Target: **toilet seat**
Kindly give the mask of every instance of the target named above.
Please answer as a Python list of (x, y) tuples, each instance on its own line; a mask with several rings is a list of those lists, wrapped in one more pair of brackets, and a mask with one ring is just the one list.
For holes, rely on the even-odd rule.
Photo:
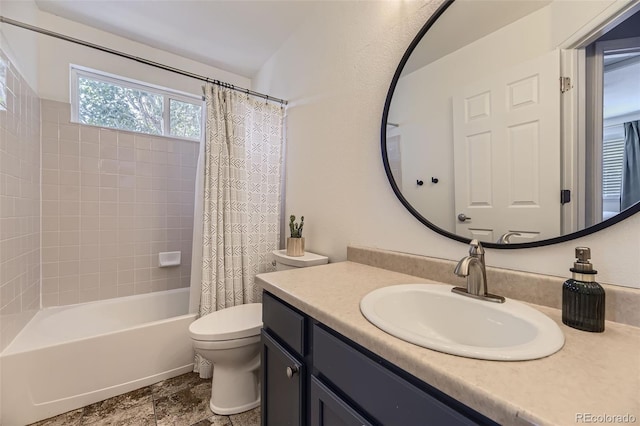
[(251, 345), (260, 342), (261, 338), (259, 335), (249, 337), (237, 339), (212, 341), (200, 340), (192, 340), (194, 349), (198, 352), (200, 350), (207, 350), (209, 351), (214, 350), (226, 350), (238, 348)]
[(220, 341), (240, 339), (259, 335), (262, 327), (262, 303), (253, 303), (234, 306), (210, 313), (198, 319), (189, 325), (189, 332), (192, 339), (202, 341)]

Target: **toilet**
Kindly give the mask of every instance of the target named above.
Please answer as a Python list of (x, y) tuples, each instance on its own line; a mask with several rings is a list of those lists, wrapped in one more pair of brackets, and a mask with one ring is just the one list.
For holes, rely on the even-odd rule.
[[(209, 408), (216, 414), (229, 415), (247, 411), (260, 405), (260, 333), (262, 326), (262, 303), (253, 303), (226, 308), (203, 316), (190, 324), (189, 331), (195, 351), (213, 364), (212, 390)], [(297, 257), (286, 256), (286, 250), (275, 250), (273, 263), (277, 271), (323, 264), (329, 262), (327, 257), (307, 252), (303, 256)]]
[(309, 252), (305, 252), (303, 256), (294, 257), (286, 255), (286, 250), (275, 250), (272, 252), (273, 258), (273, 263), (277, 271), (320, 265), (328, 263), (328, 257)]
[(195, 351), (213, 364), (212, 390), (210, 402), (210, 408), (214, 413), (224, 415), (236, 414), (260, 406), (260, 331), (262, 327), (262, 303), (251, 303), (227, 308), (207, 314), (190, 324), (189, 331)]

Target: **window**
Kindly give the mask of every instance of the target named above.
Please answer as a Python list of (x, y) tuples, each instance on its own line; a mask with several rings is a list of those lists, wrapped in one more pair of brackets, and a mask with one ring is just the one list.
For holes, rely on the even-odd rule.
[(4, 58), (0, 57), (0, 111), (5, 110), (7, 106), (6, 91), (7, 71), (8, 65)]
[(624, 153), (625, 140), (624, 133), (624, 127), (621, 123), (617, 125), (604, 127), (603, 144), (603, 186), (602, 190), (603, 196), (603, 219), (607, 219), (614, 214), (620, 212), (620, 200)]
[(184, 93), (72, 65), (71, 70), (71, 92), (72, 120), (80, 123), (85, 124), (143, 133), (200, 140), (203, 132), (203, 100), (197, 96)]

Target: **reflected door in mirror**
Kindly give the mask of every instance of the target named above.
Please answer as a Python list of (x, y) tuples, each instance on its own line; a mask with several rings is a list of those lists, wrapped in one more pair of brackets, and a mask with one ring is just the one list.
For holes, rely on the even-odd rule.
[(456, 212), (464, 212), (472, 220), (456, 222), (456, 234), (486, 242), (494, 242), (507, 231), (521, 234), (512, 238), (512, 242), (519, 243), (555, 237), (560, 234), (560, 135), (559, 92), (556, 86), (560, 75), (559, 52), (556, 50), (541, 57), (496, 74), (478, 79), (453, 96), (453, 121)]

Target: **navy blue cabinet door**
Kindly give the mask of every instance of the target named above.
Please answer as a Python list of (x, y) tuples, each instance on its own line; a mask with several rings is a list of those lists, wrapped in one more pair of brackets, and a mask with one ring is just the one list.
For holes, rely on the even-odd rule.
[(266, 332), (262, 330), (261, 338), (262, 344), (262, 351), (261, 356), (263, 372), (262, 395), (262, 420), (263, 426), (303, 426), (301, 406), (304, 407), (303, 395), (304, 365), (279, 344)]
[(311, 426), (373, 426), (364, 417), (345, 402), (315, 377), (312, 376), (310, 385), (311, 411)]

